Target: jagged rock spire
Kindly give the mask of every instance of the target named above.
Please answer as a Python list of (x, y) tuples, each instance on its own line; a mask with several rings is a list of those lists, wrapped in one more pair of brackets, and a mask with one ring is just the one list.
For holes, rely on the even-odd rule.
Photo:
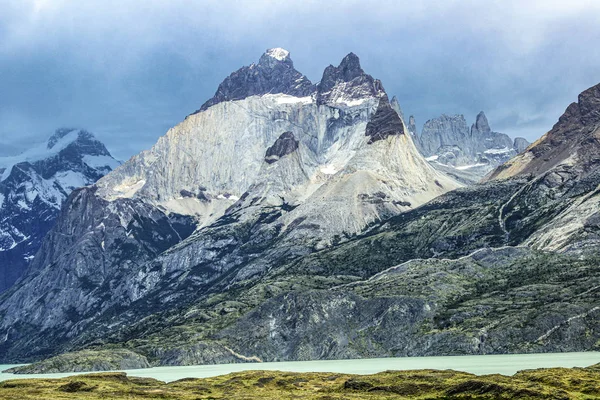
[(403, 122), (405, 122), (405, 118), (402, 110), (398, 100), (396, 96), (393, 96), (391, 102), (390, 101), (391, 106), (398, 114)]
[(472, 135), (476, 130), (478, 133), (485, 134), (489, 134), (491, 131), (488, 120), (483, 111), (482, 111), (477, 115), (476, 120), (476, 122), (472, 125), (471, 130)]

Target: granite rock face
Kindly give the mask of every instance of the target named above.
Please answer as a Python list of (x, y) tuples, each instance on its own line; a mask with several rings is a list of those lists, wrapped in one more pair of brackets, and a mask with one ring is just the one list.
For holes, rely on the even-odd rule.
[(77, 188), (92, 184), (119, 165), (103, 144), (87, 131), (75, 129), (58, 129), (47, 142), (32, 148), (20, 155), (9, 157), (0, 157), (0, 292), (9, 288), (22, 274), (40, 247), (43, 238), (53, 225), (59, 213), (61, 206), (71, 191)]

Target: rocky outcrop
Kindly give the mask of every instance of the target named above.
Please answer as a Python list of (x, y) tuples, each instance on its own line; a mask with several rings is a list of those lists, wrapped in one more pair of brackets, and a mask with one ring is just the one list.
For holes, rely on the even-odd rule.
[(415, 120), (414, 116), (410, 115), (409, 120), (407, 127), (408, 131), (410, 132), (413, 137), (417, 137), (417, 129)]
[(517, 152), (519, 154), (526, 150), (527, 148), (530, 144), (525, 138), (520, 137), (516, 137), (513, 143), (513, 147)]
[(295, 138), (292, 132), (288, 132), (283, 133), (275, 142), (272, 146), (267, 149), (265, 156), (265, 161), (268, 163), (272, 163), (277, 161), (281, 158), (293, 152), (298, 149), (298, 142)]
[(87, 131), (75, 129), (58, 129), (47, 142), (32, 148), (18, 156), (0, 158), (0, 292), (9, 288), (22, 275), (40, 247), (42, 239), (54, 224), (61, 206), (71, 191), (79, 187), (92, 184), (119, 165), (103, 144)]
[(375, 113), (366, 126), (365, 134), (369, 137), (368, 143), (372, 143), (376, 141), (385, 139), (391, 135), (395, 135), (404, 134), (404, 125), (398, 113), (393, 109), (388, 100), (387, 96), (383, 96), (380, 100), (377, 109)]
[(390, 102), (392, 108), (396, 111), (403, 122), (404, 123), (406, 123), (403, 111), (402, 110), (398, 100), (396, 96), (393, 96), (391, 101)]

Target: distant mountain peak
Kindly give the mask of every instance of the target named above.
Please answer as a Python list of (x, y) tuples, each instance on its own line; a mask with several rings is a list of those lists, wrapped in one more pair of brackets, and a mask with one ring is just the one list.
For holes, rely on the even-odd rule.
[(360, 64), (360, 60), (358, 56), (351, 52), (343, 58), (338, 68), (341, 72), (344, 80), (349, 81), (365, 73)]

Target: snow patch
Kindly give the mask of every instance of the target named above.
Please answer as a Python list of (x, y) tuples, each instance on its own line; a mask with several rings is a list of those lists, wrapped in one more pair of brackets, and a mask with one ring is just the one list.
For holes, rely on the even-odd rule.
[(327, 175), (333, 175), (337, 173), (338, 171), (334, 165), (333, 164), (329, 164), (322, 167), (320, 169), (321, 172)]
[(275, 59), (280, 61), (284, 61), (289, 55), (289, 51), (286, 50), (282, 48), (271, 48), (273, 49), (268, 49), (266, 52), (267, 55)]
[(439, 157), (438, 155), (434, 155), (432, 156), (424, 158), (428, 161), (436, 161)]
[(114, 187), (113, 190), (119, 193), (120, 197), (130, 198), (147, 183), (145, 179), (141, 179), (133, 183), (126, 183), (124, 182)]
[(89, 184), (85, 178), (81, 173), (73, 172), (75, 171), (68, 171), (60, 172), (56, 174), (56, 182), (63, 188), (68, 190), (66, 191), (71, 191), (78, 188), (86, 186)]
[(482, 163), (478, 163), (476, 164), (460, 166), (455, 167), (455, 169), (460, 170), (465, 170), (473, 168), (485, 166), (489, 165), (490, 164)]
[(489, 149), (484, 151), (485, 154), (504, 154), (512, 151), (513, 150), (505, 147), (504, 148), (496, 149)]
[(261, 96), (266, 98), (271, 99), (277, 104), (298, 104), (296, 103), (305, 104), (310, 104), (313, 102), (313, 98), (310, 96), (303, 97), (299, 97), (283, 94), (268, 94), (263, 96)]
[(357, 106), (362, 104), (368, 100), (368, 98), (354, 99), (348, 99), (341, 97), (343, 98), (339, 98), (334, 102), (346, 105), (348, 107), (352, 107)]
[(112, 170), (118, 167), (121, 164), (111, 156), (102, 155), (98, 156), (84, 155), (83, 158), (83, 162), (92, 168), (97, 169), (102, 169), (108, 167)]

